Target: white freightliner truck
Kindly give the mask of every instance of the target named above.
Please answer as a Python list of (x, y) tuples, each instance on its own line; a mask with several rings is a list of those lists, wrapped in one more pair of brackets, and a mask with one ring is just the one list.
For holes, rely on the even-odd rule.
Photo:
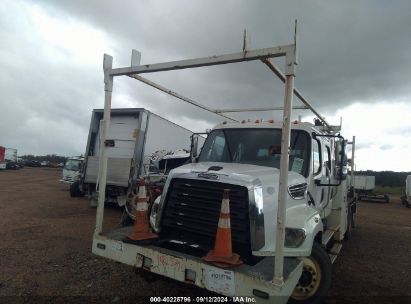
[[(111, 95), (114, 76), (126, 75), (198, 107), (224, 117), (229, 120), (217, 126), (209, 133), (200, 153), (197, 153), (196, 137), (192, 136), (192, 163), (174, 169), (169, 173), (162, 195), (151, 208), (150, 221), (153, 231), (158, 233), (159, 238), (139, 245), (123, 241), (133, 227), (125, 227), (103, 233), (104, 192), (100, 192), (92, 250), (95, 254), (139, 268), (147, 272), (174, 279), (230, 297), (245, 296), (252, 297), (259, 303), (284, 303), (290, 298), (297, 302), (310, 302), (319, 300), (328, 292), (331, 282), (332, 265), (341, 249), (344, 237), (349, 238), (356, 208), (355, 200), (346, 182), (347, 162), (345, 148), (348, 143), (339, 133), (340, 127), (330, 126), (294, 87), (296, 56), (296, 43), (290, 45), (254, 50), (244, 48), (242, 52), (187, 60), (144, 65), (140, 65), (140, 54), (133, 49), (131, 67), (112, 69), (112, 56), (104, 55), (105, 89), (105, 109), (104, 126), (109, 126)], [(284, 107), (242, 109), (247, 111), (283, 110), (283, 120), (279, 122), (267, 121), (239, 122), (223, 113), (241, 111), (237, 109), (216, 110), (211, 109), (145, 78), (139, 74), (240, 62), (259, 59), (285, 83)], [(235, 267), (222, 268), (206, 262), (202, 259), (214, 245), (222, 198), (224, 189), (230, 189), (230, 213), (233, 251), (239, 254), (244, 264)], [(290, 121), (295, 108), (308, 108), (320, 119), (314, 124)], [(100, 188), (105, 186), (106, 157), (104, 147), (101, 152)], [(285, 76), (269, 59), (275, 57), (286, 57)], [(293, 106), (294, 93), (306, 105), (302, 107)], [(352, 156), (351, 165), (355, 162)]]

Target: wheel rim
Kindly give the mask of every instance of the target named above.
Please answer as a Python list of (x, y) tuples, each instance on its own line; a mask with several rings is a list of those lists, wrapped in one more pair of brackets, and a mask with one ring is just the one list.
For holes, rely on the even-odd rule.
[(319, 263), (311, 257), (306, 257), (308, 258), (303, 258), (303, 271), (301, 276), (291, 296), (294, 300), (305, 300), (315, 295), (320, 286), (321, 282), (321, 271)]

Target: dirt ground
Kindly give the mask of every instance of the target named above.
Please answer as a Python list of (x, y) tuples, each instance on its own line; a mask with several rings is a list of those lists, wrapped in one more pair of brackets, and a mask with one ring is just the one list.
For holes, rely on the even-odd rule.
[[(133, 268), (91, 254), (91, 243), (95, 220), (95, 209), (90, 208), (87, 198), (70, 198), (67, 185), (60, 184), (61, 170), (45, 168), (25, 168), (17, 171), (9, 170), (0, 172), (0, 302), (30, 302), (34, 300), (46, 302), (62, 302), (73, 301), (98, 303), (103, 302), (123, 302), (130, 299), (134, 304), (147, 302), (146, 296), (186, 296), (209, 295), (206, 291), (169, 280), (160, 280), (149, 283), (135, 273)], [(360, 202), (352, 239), (344, 243), (342, 251), (334, 266), (332, 288), (327, 303), (368, 303), (411, 303), (411, 210), (404, 207), (396, 197), (389, 204)], [(111, 208), (105, 211), (105, 227), (114, 227), (118, 225), (122, 215), (122, 210)]]

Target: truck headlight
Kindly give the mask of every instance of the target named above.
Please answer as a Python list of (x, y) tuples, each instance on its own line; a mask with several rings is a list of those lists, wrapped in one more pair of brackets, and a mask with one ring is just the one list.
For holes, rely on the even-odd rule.
[(152, 228), (155, 232), (158, 232), (158, 230), (156, 227), (156, 219), (159, 209), (159, 204), (161, 199), (161, 195), (157, 197), (152, 206), (150, 216), (150, 224)]
[(255, 204), (258, 210), (261, 211), (263, 208), (263, 194), (262, 187), (260, 186), (258, 186), (254, 188), (254, 196)]
[(296, 228), (285, 228), (285, 247), (297, 248), (298, 247), (303, 243), (306, 237), (305, 231), (304, 229)]

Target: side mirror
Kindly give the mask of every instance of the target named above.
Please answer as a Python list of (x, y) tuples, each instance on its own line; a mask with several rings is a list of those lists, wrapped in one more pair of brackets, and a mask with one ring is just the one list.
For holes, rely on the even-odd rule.
[(347, 175), (348, 171), (347, 164), (348, 166), (348, 161), (346, 151), (346, 141), (344, 140), (340, 140), (336, 142), (335, 156), (336, 162), (335, 178), (338, 180), (346, 180)]

